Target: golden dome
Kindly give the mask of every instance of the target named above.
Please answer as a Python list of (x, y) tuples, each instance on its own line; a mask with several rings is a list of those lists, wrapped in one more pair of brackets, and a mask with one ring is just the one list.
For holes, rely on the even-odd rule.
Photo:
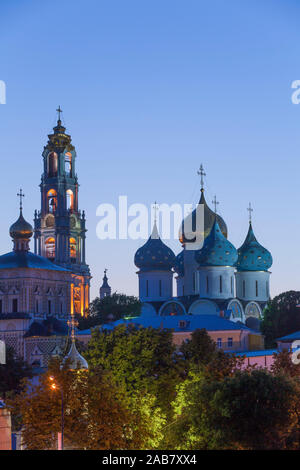
[[(202, 230), (197, 231), (196, 226), (196, 220), (197, 208), (186, 217), (183, 221), (180, 228), (179, 235), (179, 239), (182, 244), (189, 243), (193, 243), (197, 240), (205, 239), (209, 234), (214, 223), (215, 219), (216, 219), (219, 225), (221, 231), (223, 235), (227, 238), (227, 227), (225, 221), (220, 216), (210, 209), (206, 202), (204, 195), (204, 191), (202, 188), (201, 193), (201, 197), (197, 207), (203, 204), (204, 216), (204, 226)], [(192, 228), (192, 232), (189, 232), (186, 227)]]
[(22, 210), (20, 208), (20, 215), (17, 221), (13, 224), (11, 226), (9, 231), (11, 238), (16, 239), (30, 239), (33, 234), (33, 228), (30, 223), (27, 222), (24, 218), (22, 214)]

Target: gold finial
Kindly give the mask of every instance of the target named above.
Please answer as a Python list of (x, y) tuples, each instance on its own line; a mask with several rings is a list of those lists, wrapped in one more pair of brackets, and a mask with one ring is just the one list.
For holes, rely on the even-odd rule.
[(249, 222), (251, 225), (252, 220), (252, 216), (253, 208), (251, 206), (251, 202), (249, 202), (249, 208), (248, 206), (247, 210), (249, 213)]
[(20, 199), (20, 211), (22, 211), (22, 198), (26, 197), (25, 196), (24, 192), (23, 194), (21, 187), (19, 193), (17, 193), (17, 195)]
[(216, 198), (216, 195), (215, 195), (213, 200), (212, 202), (215, 208), (215, 214), (217, 214), (217, 206), (219, 203)]
[(197, 173), (200, 177), (201, 191), (205, 190), (204, 189), (204, 178), (202, 177), (206, 176), (206, 172), (205, 174), (203, 166), (201, 163), (199, 170), (198, 169)]

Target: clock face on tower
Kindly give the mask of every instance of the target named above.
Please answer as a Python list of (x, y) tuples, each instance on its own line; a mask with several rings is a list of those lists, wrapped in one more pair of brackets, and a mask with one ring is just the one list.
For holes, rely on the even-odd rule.
[(232, 316), (234, 319), (238, 319), (242, 320), (243, 314), (242, 309), (238, 301), (235, 300), (231, 301), (227, 308), (232, 311)]

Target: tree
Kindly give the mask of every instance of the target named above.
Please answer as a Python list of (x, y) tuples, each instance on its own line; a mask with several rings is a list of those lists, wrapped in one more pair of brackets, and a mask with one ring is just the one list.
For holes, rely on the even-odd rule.
[(171, 425), (172, 448), (193, 450), (198, 449), (275, 449), (286, 448), (286, 438), (285, 429), (289, 429), (292, 419), (290, 412), (290, 405), (295, 396), (295, 387), (291, 380), (282, 376), (275, 376), (264, 370), (254, 370), (250, 371), (237, 371), (232, 376), (226, 377), (221, 380), (209, 380), (203, 373), (193, 374), (178, 387), (178, 392), (174, 405), (175, 414), (173, 427)]
[[(66, 448), (103, 450), (118, 449), (133, 449), (146, 448), (152, 443), (158, 443), (160, 438), (160, 429), (165, 421), (156, 412), (150, 415), (150, 410), (152, 406), (152, 398), (145, 396), (136, 401), (132, 409), (128, 406), (129, 402), (126, 392), (121, 386), (116, 386), (109, 373), (104, 371), (100, 368), (81, 371), (69, 371), (67, 363), (62, 366), (61, 361), (53, 360), (49, 367), (48, 373), (41, 376), (39, 385), (32, 387), (28, 382), (24, 383), (23, 391), (13, 400), (9, 404), (14, 415), (20, 415), (22, 424), (24, 444), (28, 450), (47, 449), (56, 449), (57, 434), (61, 429), (61, 390), (63, 390), (64, 404), (64, 432)], [(50, 389), (49, 375), (54, 376), (59, 388), (56, 392)]]
[(13, 348), (7, 346), (6, 351), (6, 364), (0, 364), (0, 397), (5, 398), (9, 392), (18, 393), (21, 389), (21, 385), (22, 381), (25, 377), (32, 378), (32, 370), (31, 366), (15, 355)]
[(300, 308), (296, 306), (300, 303), (300, 291), (288, 291), (277, 296), (269, 302), (263, 314), (263, 319), (261, 323), (261, 330), (265, 337), (267, 347), (274, 347), (276, 344), (276, 339), (299, 330), (300, 330)]
[(190, 367), (194, 366), (199, 369), (200, 366), (204, 364), (208, 364), (217, 353), (216, 343), (210, 337), (205, 329), (196, 329), (192, 334), (190, 339), (182, 343), (180, 350), (183, 354), (186, 361), (190, 363)]
[(141, 307), (141, 303), (137, 297), (132, 296), (128, 296), (124, 294), (119, 294), (115, 292), (111, 296), (107, 296), (102, 299), (98, 297), (92, 301), (89, 307), (88, 316), (84, 318), (79, 316), (79, 329), (85, 329), (111, 321), (111, 319), (116, 320), (126, 317), (135, 317), (140, 315)]
[(172, 331), (165, 329), (141, 328), (130, 325), (119, 325), (111, 331), (105, 331), (94, 330), (86, 351), (85, 356), (93, 367), (102, 367), (106, 370), (110, 370), (114, 378), (118, 384), (123, 384), (132, 397), (138, 394), (148, 393), (156, 398), (156, 406), (161, 408), (166, 414), (170, 408), (170, 403), (175, 397), (175, 388), (180, 380), (184, 362), (176, 353), (176, 349), (172, 339)]

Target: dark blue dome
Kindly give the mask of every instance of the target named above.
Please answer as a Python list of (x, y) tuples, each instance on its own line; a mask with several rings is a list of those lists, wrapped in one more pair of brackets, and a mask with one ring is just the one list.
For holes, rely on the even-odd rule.
[(134, 260), (135, 265), (142, 271), (153, 270), (171, 270), (175, 263), (175, 255), (173, 251), (162, 242), (158, 234), (157, 228), (155, 222), (152, 233), (148, 240), (142, 247), (138, 249), (135, 255)]
[(26, 251), (14, 251), (0, 256), (0, 269), (23, 268), (28, 268), (49, 270), (60, 271), (69, 271), (61, 266), (56, 265), (46, 258)]
[(271, 266), (273, 262), (271, 254), (267, 249), (260, 245), (255, 236), (253, 231), (251, 221), (250, 224), (249, 229), (245, 240), (242, 246), (238, 250), (238, 260), (236, 266), (238, 271), (267, 271)]
[(174, 267), (175, 272), (181, 277), (184, 276), (184, 250), (182, 250), (176, 257)]
[(234, 266), (237, 260), (238, 256), (236, 248), (228, 241), (222, 233), (216, 218), (210, 232), (206, 239), (205, 237), (203, 246), (201, 249), (196, 251), (195, 256), (196, 261), (198, 262), (200, 266)]

